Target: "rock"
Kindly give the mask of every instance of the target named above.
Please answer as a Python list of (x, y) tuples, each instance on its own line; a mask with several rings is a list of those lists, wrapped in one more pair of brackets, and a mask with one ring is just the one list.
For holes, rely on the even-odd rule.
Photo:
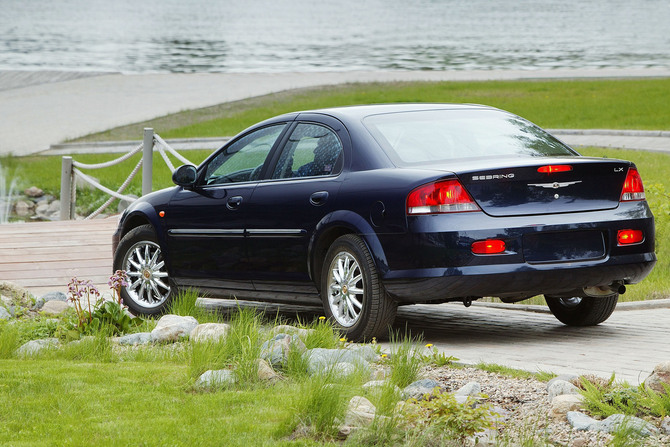
[(130, 334), (115, 338), (112, 341), (120, 345), (133, 345), (131, 346), (147, 344), (151, 342), (151, 333), (147, 332), (138, 333)]
[(158, 321), (157, 325), (151, 333), (151, 340), (155, 343), (173, 342), (183, 338), (188, 337), (198, 324), (197, 320), (193, 317), (189, 316), (165, 315)]
[(16, 354), (20, 357), (31, 356), (35, 355), (44, 350), (48, 348), (57, 347), (60, 345), (60, 341), (56, 338), (49, 338), (45, 339), (32, 340), (26, 343), (17, 349)]
[(287, 361), (290, 350), (297, 350), (298, 352), (302, 352), (306, 351), (306, 346), (299, 337), (281, 333), (276, 335), (273, 339), (266, 341), (261, 347), (261, 358), (269, 361), (271, 365), (276, 366), (282, 365)]
[(585, 431), (590, 430), (592, 426), (598, 422), (594, 419), (580, 412), (576, 411), (569, 411), (567, 414), (567, 419), (571, 426), (576, 430)]
[(663, 385), (670, 386), (670, 361), (666, 361), (655, 366), (653, 371), (651, 375), (644, 381), (645, 386), (650, 389), (658, 393), (666, 393)]
[(355, 373), (357, 368), (353, 364), (341, 362), (334, 365), (329, 372), (335, 377), (341, 378), (346, 377)]
[(229, 386), (234, 384), (236, 380), (233, 371), (225, 369), (221, 370), (209, 370), (202, 374), (196, 381), (195, 386), (199, 388), (212, 388)]
[(268, 362), (262, 359), (257, 359), (258, 369), (258, 378), (263, 381), (274, 381), (279, 379), (280, 377), (273, 369)]
[(12, 314), (4, 307), (0, 306), (0, 320), (7, 320), (12, 318)]
[(376, 409), (374, 405), (367, 399), (361, 396), (355, 396), (350, 399), (345, 417), (344, 424), (345, 426), (354, 427), (365, 427), (371, 425), (375, 417)]
[(363, 344), (354, 344), (346, 348), (350, 351), (355, 352), (360, 355), (368, 362), (376, 362), (380, 360), (380, 356), (375, 350), (372, 346)]
[(49, 292), (36, 299), (33, 308), (34, 310), (38, 310), (42, 308), (45, 303), (51, 301), (55, 301), (68, 302), (67, 296), (64, 292), (55, 291), (53, 292)]
[(317, 348), (306, 351), (306, 355), (308, 360), (308, 370), (309, 374), (314, 374), (325, 371), (339, 363), (350, 363), (356, 367), (369, 368), (369, 365), (363, 354), (356, 350), (344, 349), (334, 349)]
[(42, 306), (40, 310), (44, 313), (48, 315), (59, 315), (66, 311), (70, 309), (70, 307), (67, 302), (57, 301), (48, 301)]
[(626, 416), (622, 414), (614, 414), (605, 419), (606, 420), (596, 422), (590, 429), (597, 431), (601, 431), (609, 433), (613, 433), (623, 424), (639, 433), (642, 436), (647, 437), (654, 433), (658, 433), (659, 431), (655, 426), (639, 418), (632, 416)]
[(197, 325), (190, 334), (190, 339), (198, 342), (209, 341), (217, 341), (225, 339), (230, 330), (230, 325), (223, 323), (206, 323)]
[(497, 430), (493, 429), (488, 429), (477, 433), (471, 437), (472, 443), (475, 447), (494, 447), (499, 445), (498, 440), (498, 434)]
[(583, 409), (583, 396), (580, 394), (562, 394), (564, 395), (559, 395), (553, 398), (551, 402), (550, 416), (556, 420), (565, 420), (567, 413), (571, 411), (575, 411)]
[(274, 335), (282, 334), (294, 335), (299, 337), (304, 340), (310, 333), (314, 332), (314, 329), (308, 329), (298, 328), (294, 326), (288, 325), (279, 325), (272, 328), (270, 332)]
[(481, 387), (479, 383), (475, 382), (469, 382), (454, 393), (455, 396), (478, 396), (481, 392)]
[(588, 438), (587, 437), (579, 436), (580, 437), (575, 437), (573, 441), (572, 442), (571, 447), (588, 447), (590, 442)]
[(429, 395), (434, 393), (435, 388), (441, 388), (438, 382), (434, 380), (430, 379), (421, 379), (423, 380), (416, 381), (404, 388), (402, 392), (403, 399), (412, 399), (422, 400), (427, 393)]
[(666, 417), (662, 420), (661, 425), (661, 432), (666, 435), (670, 435), (670, 417)]
[[(362, 386), (363, 389), (367, 391), (375, 391), (384, 387), (384, 386), (388, 386), (389, 382), (385, 380), (371, 380), (373, 381), (369, 381)], [(393, 388), (400, 394), (402, 390), (395, 385), (393, 385)]]
[(574, 381), (578, 380), (580, 376), (573, 374), (562, 374), (555, 377), (548, 381), (546, 387), (546, 388), (548, 392), (550, 386), (555, 382), (559, 380), (565, 381), (574, 384)]
[(29, 196), (27, 197), (35, 198), (43, 196), (44, 194), (43, 190), (35, 186), (32, 186), (24, 190), (24, 195)]
[(551, 384), (547, 386), (547, 390), (549, 395), (549, 398), (553, 400), (556, 396), (568, 394), (579, 394), (578, 388), (570, 382), (562, 380), (554, 380)]
[(14, 207), (15, 214), (19, 217), (27, 217), (32, 215), (35, 207), (32, 202), (24, 201), (17, 201)]

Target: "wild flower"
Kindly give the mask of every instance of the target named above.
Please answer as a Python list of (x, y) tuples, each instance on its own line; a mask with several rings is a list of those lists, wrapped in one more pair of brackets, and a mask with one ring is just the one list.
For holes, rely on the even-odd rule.
[[(73, 303), (77, 315), (78, 323), (78, 327), (81, 328), (85, 326), (91, 322), (91, 301), (95, 298), (95, 302), (94, 306), (96, 306), (100, 300), (101, 296), (100, 292), (91, 280), (80, 280), (75, 277), (74, 276), (68, 285), (68, 301)], [(87, 313), (82, 306), (82, 301), (86, 301), (88, 309)]]
[(128, 281), (128, 277), (127, 273), (123, 270), (116, 270), (114, 274), (110, 278), (108, 282), (109, 287), (114, 291), (115, 297), (119, 305), (122, 305), (121, 289), (129, 285)]

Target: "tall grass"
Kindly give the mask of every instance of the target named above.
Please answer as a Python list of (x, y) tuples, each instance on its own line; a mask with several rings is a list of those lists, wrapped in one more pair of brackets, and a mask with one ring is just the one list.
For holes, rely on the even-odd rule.
[(390, 378), (390, 382), (400, 388), (403, 388), (416, 381), (423, 363), (421, 353), (422, 348), (420, 337), (412, 337), (412, 335), (407, 333), (401, 335), (400, 332), (391, 332), (390, 337), (391, 350), (390, 359), (391, 373)]

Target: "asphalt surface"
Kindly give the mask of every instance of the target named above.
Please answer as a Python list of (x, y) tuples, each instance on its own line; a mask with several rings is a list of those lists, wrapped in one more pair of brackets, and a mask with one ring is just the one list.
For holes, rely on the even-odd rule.
[(138, 75), (104, 74), (99, 75), (52, 72), (0, 72), (0, 155), (25, 155), (46, 150), (53, 144), (92, 133), (123, 125), (129, 124), (188, 109), (199, 108), (290, 89), (353, 82), (398, 81), (445, 81), (579, 78), (670, 77), (670, 69), (585, 69), (581, 70), (441, 71), (334, 72), (254, 74), (242, 73), (202, 74), (148, 74)]

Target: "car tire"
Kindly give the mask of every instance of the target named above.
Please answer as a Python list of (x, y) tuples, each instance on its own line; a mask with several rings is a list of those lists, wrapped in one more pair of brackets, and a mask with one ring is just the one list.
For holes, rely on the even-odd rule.
[(371, 340), (374, 336), (381, 339), (388, 337), (388, 332), (394, 321), (398, 304), (388, 297), (380, 279), (369, 250), (360, 237), (350, 234), (336, 239), (327, 251), (321, 275), (321, 295), (326, 315), (350, 341), (360, 341)]
[(169, 303), (173, 288), (166, 269), (160, 246), (152, 225), (143, 225), (130, 230), (121, 240), (115, 253), (113, 265), (115, 270), (124, 270), (128, 276), (128, 285), (121, 288), (121, 296), (124, 303), (132, 312), (147, 315), (156, 315), (164, 312)]
[(593, 298), (595, 297), (576, 297), (570, 298), (545, 296), (546, 303), (554, 316), (563, 323), (569, 326), (594, 326), (607, 320), (614, 310), (618, 300), (619, 294), (614, 294), (608, 296)]

